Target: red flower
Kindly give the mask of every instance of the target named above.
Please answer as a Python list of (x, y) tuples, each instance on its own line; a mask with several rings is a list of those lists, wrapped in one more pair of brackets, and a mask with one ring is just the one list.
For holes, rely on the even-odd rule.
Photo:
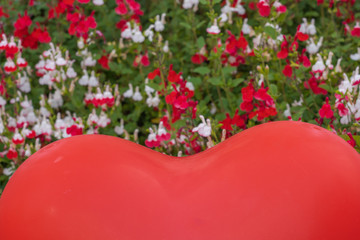
[(347, 115), (349, 110), (347, 109), (343, 103), (338, 103), (336, 106), (336, 107), (338, 110), (340, 116), (345, 116)]
[(258, 100), (265, 101), (266, 105), (271, 106), (274, 104), (274, 100), (272, 98), (267, 92), (269, 88), (264, 88), (264, 84), (262, 84), (261, 88), (254, 94), (254, 98)]
[(6, 156), (7, 156), (8, 159), (13, 160), (11, 159), (16, 159), (18, 156), (18, 154), (16, 150), (12, 148), (10, 148)]
[(66, 131), (66, 133), (72, 135), (70, 136), (81, 135), (83, 134), (83, 128), (79, 127), (79, 126), (75, 124), (73, 125), (72, 126), (67, 128)]
[(150, 60), (149, 62), (148, 54), (146, 54), (142, 56), (140, 61), (142, 65), (146, 67), (150, 65)]
[(32, 24), (32, 20), (30, 18), (27, 14), (27, 11), (25, 11), (23, 18), (20, 14), (18, 15), (19, 17), (17, 20), (14, 24), (15, 29), (17, 30), (26, 29)]
[(232, 120), (229, 114), (230, 113), (226, 113), (226, 118), (223, 120), (218, 122), (222, 124), (221, 129), (224, 129), (229, 131), (233, 130), (232, 125), (231, 127), (232, 121)]
[(333, 110), (332, 112), (331, 107), (329, 103), (329, 99), (327, 96), (326, 101), (326, 102), (319, 111), (319, 114), (321, 118), (327, 118), (331, 119), (333, 116)]
[(283, 39), (284, 39), (282, 43), (281, 44), (281, 51), (277, 53), (277, 57), (281, 59), (283, 59), (287, 57), (289, 52), (288, 47), (288, 42), (285, 36), (283, 34)]
[(182, 73), (181, 72), (177, 74), (174, 70), (172, 70), (173, 65), (170, 65), (170, 67), (167, 79), (168, 79), (168, 81), (176, 83), (180, 81), (181, 81), (181, 77)]
[(298, 57), (298, 61), (303, 64), (303, 66), (308, 68), (309, 67), (311, 66), (311, 63), (307, 56), (305, 55), (306, 49), (304, 48), (301, 55)]
[(3, 7), (1, 5), (0, 8), (0, 17), (4, 17), (7, 18), (10, 16), (8, 14), (3, 11)]
[(160, 69), (159, 68), (155, 69), (152, 73), (151, 71), (148, 75), (148, 78), (151, 80), (155, 78), (156, 76), (160, 76)]
[(245, 120), (243, 116), (238, 115), (239, 109), (236, 109), (236, 111), (232, 120), (232, 123), (231, 124), (235, 125), (242, 128), (243, 127), (245, 127)]
[(63, 0), (62, 2), (67, 5), (73, 6), (73, 3), (76, 1), (74, 0)]
[(124, 3), (120, 3), (118, 6), (118, 7), (115, 8), (115, 12), (120, 15), (125, 15), (128, 11), (125, 4)]
[(353, 135), (349, 132), (346, 134), (349, 136), (350, 140), (346, 141), (353, 147), (357, 146), (356, 145), (356, 142), (354, 138), (353, 139)]
[(282, 72), (285, 76), (290, 77), (292, 76), (292, 66), (291, 68), (290, 64), (287, 64), (284, 68)]
[(297, 28), (296, 38), (300, 40), (300, 41), (304, 41), (308, 40), (309, 37), (308, 34), (305, 33), (300, 30), (301, 29), (301, 25), (300, 24)]
[(240, 108), (242, 111), (250, 112), (252, 111), (254, 106), (253, 106), (252, 102), (247, 102), (245, 101), (241, 103)]
[(351, 35), (356, 37), (360, 37), (360, 25), (358, 21), (351, 32)]
[(33, 37), (39, 41), (41, 43), (49, 43), (51, 40), (51, 38), (47, 30), (46, 29), (45, 27), (44, 30), (41, 29), (39, 24), (37, 24), (38, 26), (39, 27), (35, 28), (31, 34), (32, 36)]
[(304, 87), (308, 89), (310, 88), (315, 94), (321, 94), (326, 95), (327, 93), (328, 92), (324, 89), (319, 87), (322, 83), (323, 85), (325, 81), (323, 81), (319, 83), (318, 81), (320, 78), (320, 76), (318, 80), (315, 76), (313, 72), (310, 72), (310, 73), (312, 76), (308, 81), (304, 82)]
[(242, 98), (244, 102), (252, 102), (254, 93), (255, 91), (253, 86), (252, 83), (248, 83), (250, 84), (246, 87), (242, 88), (241, 92), (242, 94)]
[(241, 36), (238, 38), (237, 43), (237, 47), (242, 49), (245, 50), (246, 50), (246, 49), (248, 45), (248, 43), (245, 37), (244, 37), (242, 32), (241, 31)]
[(203, 55), (199, 53), (195, 53), (197, 54), (193, 55), (191, 59), (192, 63), (197, 64), (201, 64), (208, 59)]
[(109, 60), (107, 56), (105, 55), (103, 55), (99, 60), (98, 58), (98, 63), (105, 69), (109, 70), (110, 69), (109, 64)]
[(126, 0), (126, 1), (129, 6), (129, 7), (132, 11), (136, 11), (140, 10), (140, 4), (137, 2), (133, 0)]
[(78, 0), (79, 3), (83, 3), (86, 4), (90, 2), (90, 0)]
[(270, 10), (271, 10), (269, 5), (265, 0), (261, 0), (258, 4), (257, 2), (257, 7), (259, 11), (259, 14), (264, 17), (268, 17), (270, 14)]

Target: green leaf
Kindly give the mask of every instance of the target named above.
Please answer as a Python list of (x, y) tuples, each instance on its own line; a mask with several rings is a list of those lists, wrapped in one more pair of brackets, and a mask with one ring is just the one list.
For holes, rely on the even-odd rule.
[(230, 80), (228, 84), (229, 86), (229, 87), (233, 88), (238, 86), (238, 85), (244, 81), (244, 79), (242, 78), (238, 78), (236, 79)]
[(207, 80), (211, 83), (210, 84), (217, 86), (219, 86), (223, 84), (223, 82), (222, 82), (220, 77), (214, 77)]
[(198, 38), (197, 41), (197, 46), (199, 49), (203, 47), (205, 45), (205, 41), (203, 37), (202, 36)]
[(109, 66), (111, 70), (115, 72), (116, 74), (120, 74), (121, 72), (121, 64), (114, 62), (109, 62)]
[(353, 135), (353, 137), (356, 143), (356, 145), (360, 146), (360, 136), (358, 135)]
[(277, 31), (272, 27), (270, 26), (265, 26), (264, 28), (264, 32), (268, 34), (272, 39), (276, 39), (278, 35)]
[(210, 73), (210, 69), (207, 67), (204, 66), (196, 68), (192, 71), (198, 73), (202, 75), (204, 75)]
[(228, 66), (229, 67), (225, 67), (222, 69), (223, 73), (223, 74), (227, 75), (225, 74), (229, 74), (235, 71), (236, 69), (236, 67)]
[(180, 25), (188, 29), (191, 29), (191, 25), (185, 22), (180, 22)]
[(276, 96), (278, 93), (278, 89), (276, 85), (274, 84), (270, 84), (269, 88), (270, 90), (270, 94)]
[(196, 28), (199, 28), (206, 23), (206, 21), (202, 21), (196, 25)]
[(198, 86), (202, 84), (202, 79), (198, 77), (191, 77), (188, 81), (194, 84), (194, 86)]
[(331, 92), (331, 89), (329, 85), (325, 84), (320, 84), (319, 87), (328, 91)]
[(161, 89), (160, 85), (152, 82), (148, 83), (148, 86), (158, 91), (162, 90)]

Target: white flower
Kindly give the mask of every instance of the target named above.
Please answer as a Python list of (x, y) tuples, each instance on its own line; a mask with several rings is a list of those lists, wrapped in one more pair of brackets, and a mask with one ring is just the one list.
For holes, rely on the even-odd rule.
[(339, 91), (344, 94), (348, 91), (348, 92), (352, 92), (352, 85), (348, 77), (344, 72), (343, 74), (344, 80), (340, 83), (339, 87)]
[(52, 127), (50, 123), (49, 119), (46, 119), (45, 116), (42, 122), (41, 121), (40, 128), (41, 134), (50, 136), (52, 133)]
[(133, 38), (132, 37), (132, 31), (131, 26), (129, 22), (127, 22), (127, 28), (123, 31), (121, 33), (121, 37), (127, 39)]
[(99, 81), (98, 80), (95, 76), (95, 72), (93, 71), (92, 70), (91, 75), (89, 79), (88, 85), (92, 87), (97, 87), (99, 85)]
[(62, 106), (63, 105), (63, 101), (61, 93), (62, 92), (58, 89), (57, 89), (54, 94), (55, 95), (50, 95), (49, 99), (48, 101), (51, 107), (54, 108), (58, 108)]
[(79, 82), (79, 84), (83, 86), (87, 86), (89, 83), (89, 78), (88, 74), (86, 70), (83, 70), (84, 74), (80, 79)]
[(319, 50), (319, 49), (322, 45), (323, 38), (322, 36), (317, 44), (315, 44), (313, 38), (310, 38), (310, 44), (306, 47), (307, 51), (311, 54), (316, 54)]
[(217, 111), (216, 105), (213, 103), (211, 103), (211, 107), (210, 112), (213, 116)]
[(5, 49), (8, 44), (7, 38), (5, 34), (2, 34), (2, 41), (0, 43), (0, 48), (1, 48)]
[(114, 130), (117, 135), (122, 135), (124, 132), (124, 121), (122, 118), (121, 121), (120, 126), (116, 126)]
[(74, 67), (69, 67), (66, 72), (66, 76), (69, 78), (74, 78), (78, 75), (77, 74), (73, 68)]
[(163, 50), (165, 53), (169, 52), (168, 40), (166, 40), (164, 46), (163, 45)]
[(250, 34), (251, 30), (251, 29), (250, 25), (247, 24), (248, 20), (246, 17), (243, 22), (242, 30), (243, 34)]
[(220, 30), (218, 26), (217, 27), (217, 22), (215, 18), (214, 23), (210, 28), (207, 28), (207, 32), (210, 34), (216, 35), (220, 33)]
[(20, 77), (17, 85), (19, 89), (23, 92), (28, 93), (31, 91), (31, 87), (30, 84), (29, 79), (24, 71), (24, 75), (22, 78), (19, 73), (19, 77)]
[(94, 124), (97, 124), (99, 120), (99, 118), (96, 113), (96, 111), (97, 110), (93, 109), (92, 113), (90, 113), (87, 120), (87, 124), (90, 126)]
[(307, 34), (311, 35), (315, 35), (316, 34), (315, 19), (312, 19), (310, 24), (308, 25), (306, 30)]
[(357, 49), (358, 52), (354, 54), (352, 54), (350, 55), (350, 59), (354, 61), (359, 61), (360, 59), (360, 48)]
[(145, 36), (149, 38), (148, 39), (151, 43), (153, 40), (154, 32), (151, 30), (155, 27), (154, 26), (152, 23), (146, 30), (144, 33)]
[(312, 67), (312, 71), (315, 72), (323, 72), (325, 69), (326, 68), (322, 58), (320, 54), (317, 54), (317, 61)]
[(37, 121), (37, 118), (34, 112), (32, 110), (31, 113), (30, 111), (26, 117), (28, 123), (32, 125)]
[(164, 12), (161, 17), (161, 20), (159, 15), (156, 16), (156, 20), (154, 24), (154, 27), (155, 31), (160, 32), (164, 30), (165, 26), (164, 27), (165, 19), (166, 14)]
[(284, 112), (284, 116), (287, 117), (291, 117), (291, 113), (290, 106), (288, 103), (286, 106), (286, 110)]
[(83, 49), (84, 47), (84, 41), (83, 37), (80, 37), (77, 42), (77, 46), (79, 49)]
[(5, 128), (3, 122), (2, 118), (0, 116), (0, 134), (2, 134), (3, 133)]
[(291, 105), (294, 107), (298, 106), (302, 106), (303, 102), (303, 97), (301, 96), (299, 100), (300, 101), (296, 101), (296, 99)]
[(148, 94), (148, 98), (146, 100), (147, 105), (150, 107), (158, 107), (158, 106), (160, 102), (160, 101), (157, 91), (155, 94), (155, 97), (151, 97), (153, 96), (149, 93)]
[(65, 129), (66, 127), (66, 125), (63, 119), (62, 120), (59, 112), (57, 115), (57, 118), (54, 125), (55, 129), (59, 130), (60, 129)]
[(57, 68), (56, 67), (55, 61), (51, 60), (52, 59), (47, 59), (45, 63), (45, 64), (44, 68), (49, 71), (53, 71)]
[(190, 91), (194, 91), (195, 89), (195, 88), (192, 82), (187, 82), (186, 85), (186, 89), (187, 87)]
[(134, 42), (137, 43), (142, 43), (145, 39), (145, 38), (142, 33), (139, 29), (139, 28), (137, 25), (136, 27), (133, 31), (133, 33), (131, 37)]
[(129, 85), (129, 89), (122, 95), (126, 98), (132, 98), (133, 96), (133, 87), (131, 83)]
[(209, 137), (211, 134), (211, 128), (210, 119), (207, 119), (205, 122), (205, 119), (203, 115), (200, 115), (200, 119), (202, 120), (202, 124), (201, 122), (197, 127), (193, 128), (192, 132), (198, 132), (200, 136), (205, 137)]
[(15, 167), (11, 166), (12, 167), (4, 168), (3, 170), (3, 174), (6, 176), (11, 176), (15, 171)]
[(87, 57), (84, 61), (84, 65), (88, 67), (92, 67), (96, 65), (96, 60), (92, 58), (92, 57), (89, 53), (89, 57), (88, 55)]
[(192, 1), (190, 0), (184, 0), (183, 3), (182, 7), (185, 9), (189, 9), (193, 7)]
[(5, 104), (6, 104), (6, 100), (1, 96), (0, 97), (0, 107), (3, 108), (4, 108)]
[(199, 0), (184, 0), (183, 3), (182, 7), (185, 9), (190, 9), (194, 7), (194, 10), (195, 12), (199, 3)]
[(143, 98), (139, 91), (139, 87), (137, 86), (134, 94), (132, 98), (133, 98), (133, 100), (137, 101), (141, 101)]
[(329, 69), (333, 69), (334, 67), (331, 62), (332, 62), (333, 52), (330, 51), (327, 59), (325, 64), (326, 64)]
[(105, 112), (101, 112), (100, 115), (98, 122), (97, 120), (97, 125), (100, 127), (106, 128), (105, 127), (110, 124), (111, 120), (108, 118), (106, 113)]
[(340, 123), (344, 125), (348, 124), (351, 120), (351, 116), (352, 115), (348, 114), (346, 115), (342, 117), (341, 116)]
[(341, 65), (342, 58), (340, 58), (337, 60), (337, 64), (335, 68), (335, 72), (342, 72), (342, 69), (340, 63)]
[(244, 15), (246, 13), (245, 9), (241, 4), (241, 0), (239, 0), (236, 5), (235, 8), (232, 8), (232, 11), (238, 13), (240, 15)]
[(60, 66), (64, 66), (68, 63), (67, 62), (62, 56), (60, 52), (56, 57), (56, 65)]
[(104, 1), (102, 0), (93, 0), (93, 4), (97, 6), (100, 6), (104, 4)]
[(149, 86), (148, 87), (148, 83), (149, 81), (147, 77), (145, 80), (145, 91), (148, 95), (150, 92), (150, 94), (156, 91), (154, 90), (156, 89), (154, 89)]
[(228, 21), (228, 18), (226, 13), (222, 13), (219, 17), (218, 19), (220, 19), (220, 22), (224, 23)]

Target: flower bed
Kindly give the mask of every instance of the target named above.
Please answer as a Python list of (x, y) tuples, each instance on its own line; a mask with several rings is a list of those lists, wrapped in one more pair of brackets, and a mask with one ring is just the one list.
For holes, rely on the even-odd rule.
[(284, 1), (262, 0), (258, 1), (242, 0), (156, 0), (152, 1), (118, 0), (65, 0), (43, 1), (31, 0), (27, 1), (8, 1), (0, 6), (0, 25), (2, 34), (0, 38), (0, 132), (1, 136), (0, 159), (0, 193), (14, 170), (28, 157), (45, 145), (59, 139), (81, 134), (103, 134), (119, 136), (170, 155), (184, 156), (200, 152), (247, 128), (266, 122), (284, 120), (309, 122), (325, 128), (342, 137), (356, 149), (360, 150), (359, 122), (360, 118), (359, 74), (360, 46), (360, 3), (353, 0)]

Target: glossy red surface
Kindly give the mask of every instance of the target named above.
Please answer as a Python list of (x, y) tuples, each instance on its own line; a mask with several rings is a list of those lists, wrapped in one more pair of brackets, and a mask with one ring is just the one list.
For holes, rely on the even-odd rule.
[(238, 134), (208, 150), (190, 157), (177, 158), (168, 156), (119, 138), (100, 135), (77, 136), (55, 142), (45, 147), (29, 158), (15, 173), (8, 184), (0, 201), (0, 240), (7, 240), (61, 240), (69, 239), (104, 240), (228, 240), (321, 240), (360, 239), (360, 156), (347, 142), (332, 133), (314, 125), (289, 121), (269, 123), (257, 126)]

